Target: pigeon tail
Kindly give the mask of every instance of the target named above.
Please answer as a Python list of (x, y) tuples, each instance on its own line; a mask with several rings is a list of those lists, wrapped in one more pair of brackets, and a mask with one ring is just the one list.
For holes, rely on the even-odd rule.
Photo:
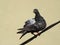
[(26, 32), (24, 31), (26, 30), (20, 30), (22, 31), (18, 31), (17, 34), (22, 33)]
[(24, 31), (21, 37), (20, 36), (20, 40), (26, 33), (27, 35), (27, 31)]
[(23, 28), (18, 28), (20, 29), (16, 29), (19, 30), (23, 30)]

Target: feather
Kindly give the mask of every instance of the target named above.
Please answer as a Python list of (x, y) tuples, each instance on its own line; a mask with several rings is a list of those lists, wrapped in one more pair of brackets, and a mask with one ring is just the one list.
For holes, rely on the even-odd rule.
[(23, 30), (23, 28), (18, 28), (20, 29), (16, 29), (19, 30)]
[(27, 31), (24, 31), (21, 37), (20, 36), (20, 40), (26, 33), (27, 35)]
[(19, 31), (18, 30), (17, 34), (22, 33), (25, 31), (23, 30)]

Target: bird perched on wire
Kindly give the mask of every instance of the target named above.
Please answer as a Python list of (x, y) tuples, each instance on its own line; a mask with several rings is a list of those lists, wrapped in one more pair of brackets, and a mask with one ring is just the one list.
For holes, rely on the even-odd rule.
[(21, 39), (25, 34), (30, 33), (34, 35), (35, 35), (34, 32), (35, 32), (39, 33), (37, 32), (41, 31), (46, 28), (46, 23), (45, 19), (41, 16), (38, 10), (39, 9), (34, 9), (33, 12), (35, 13), (35, 17), (31, 19), (26, 21), (24, 26), (22, 27), (24, 28), (21, 28), (17, 29), (21, 31), (17, 32), (17, 34), (21, 34), (20, 33), (23, 35), (19, 38)]

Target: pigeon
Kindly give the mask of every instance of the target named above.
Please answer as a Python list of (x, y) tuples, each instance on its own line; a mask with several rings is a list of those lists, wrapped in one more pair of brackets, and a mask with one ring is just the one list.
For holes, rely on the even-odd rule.
[(16, 33), (19, 34), (21, 33), (23, 35), (19, 38), (21, 39), (25, 34), (30, 33), (34, 35), (35, 35), (34, 32), (35, 32), (39, 33), (37, 32), (41, 31), (46, 28), (46, 24), (47, 25), (45, 20), (40, 14), (38, 10), (39, 9), (34, 9), (33, 12), (35, 15), (35, 17), (26, 21), (23, 27), (24, 28), (20, 28), (17, 30), (21, 30)]

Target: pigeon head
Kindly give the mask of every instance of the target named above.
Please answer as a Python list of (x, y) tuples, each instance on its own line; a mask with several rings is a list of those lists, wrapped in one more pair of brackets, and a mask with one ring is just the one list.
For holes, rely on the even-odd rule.
[(33, 11), (34, 13), (38, 13), (38, 9), (34, 9)]

